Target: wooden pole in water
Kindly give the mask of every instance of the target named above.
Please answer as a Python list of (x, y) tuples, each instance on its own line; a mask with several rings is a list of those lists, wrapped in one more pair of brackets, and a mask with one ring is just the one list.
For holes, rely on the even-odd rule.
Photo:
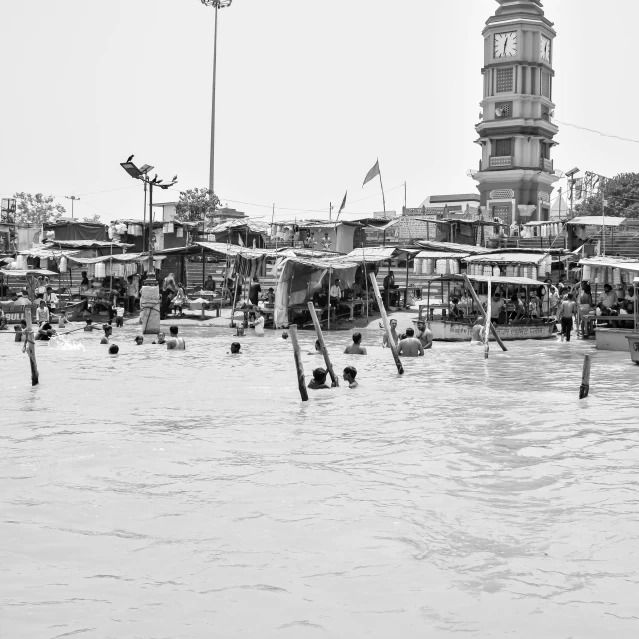
[(587, 398), (589, 394), (590, 380), (592, 357), (592, 355), (586, 355), (584, 361), (582, 376), (582, 381), (579, 394), (579, 398), (582, 399)]
[(309, 300), (308, 306), (320, 345), (321, 352), (324, 358), (328, 372), (335, 387), (339, 387), (339, 381), (334, 371), (325, 343), (321, 327), (313, 302)]
[(39, 374), (37, 366), (35, 351), (35, 341), (32, 323), (32, 310), (31, 306), (25, 307), (25, 319), (27, 324), (26, 335), (26, 342), (23, 350), (26, 350), (30, 360), (32, 386), (38, 385), (39, 381)]
[(381, 297), (377, 281), (374, 272), (371, 272), (370, 277), (377, 302), (379, 306), (382, 319), (391, 351), (399, 374), (403, 376), (404, 370), (396, 346), (391, 333), (387, 315)]
[(297, 373), (299, 390), (302, 401), (308, 401), (308, 393), (306, 385), (304, 372), (300, 348), (297, 336), (297, 325), (292, 325), (289, 330), (289, 333), (294, 352), (294, 356)]
[(488, 296), (487, 301), (486, 324), (484, 340), (484, 356), (486, 360), (489, 356), (489, 348), (490, 328), (492, 324), (491, 320), (492, 314), (492, 295), (491, 291), (492, 285), (492, 279), (489, 275), (488, 280)]
[[(462, 274), (465, 282), (466, 286), (484, 319), (486, 319), (486, 313), (477, 296), (471, 283), (466, 274)], [(501, 339), (497, 333), (495, 326), (490, 321), (490, 329), (496, 340), (504, 352), (508, 351)]]

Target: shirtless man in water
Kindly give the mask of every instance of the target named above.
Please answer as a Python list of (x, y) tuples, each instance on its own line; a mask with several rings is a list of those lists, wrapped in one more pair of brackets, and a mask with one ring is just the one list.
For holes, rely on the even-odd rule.
[[(390, 319), (390, 330), (392, 338), (396, 347), (399, 341), (399, 337), (397, 333), (397, 324), (398, 324), (396, 319)], [(385, 333), (383, 338), (382, 345), (384, 348), (389, 347), (388, 338), (387, 334)]]
[(406, 338), (401, 340), (398, 345), (399, 356), (412, 357), (424, 356), (424, 349), (420, 340), (414, 337), (414, 329), (408, 328), (406, 331)]
[(365, 347), (361, 346), (362, 334), (358, 332), (353, 334), (352, 338), (353, 344), (347, 347), (344, 352), (346, 354), (367, 355), (367, 351)]
[(170, 338), (166, 342), (167, 350), (185, 350), (185, 343), (184, 339), (178, 336), (178, 326), (170, 326)]
[(425, 350), (432, 349), (433, 343), (433, 334), (431, 330), (427, 328), (424, 321), (417, 321), (417, 337)]
[(472, 345), (479, 345), (483, 344), (484, 340), (485, 332), (485, 322), (481, 316), (477, 318), (477, 319), (472, 329), (471, 342)]

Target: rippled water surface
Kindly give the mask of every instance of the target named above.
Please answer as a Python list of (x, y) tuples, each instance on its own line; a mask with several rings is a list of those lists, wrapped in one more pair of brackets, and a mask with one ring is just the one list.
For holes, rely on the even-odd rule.
[[(389, 352), (373, 345), (367, 358), (341, 355), (351, 336), (346, 332), (326, 337), (337, 370), (353, 362), (359, 370), (361, 388), (315, 392), (307, 404), (299, 402), (291, 344), (275, 334), (243, 337), (243, 356), (227, 356), (231, 329), (184, 328), (188, 351), (174, 353), (153, 345), (133, 346), (131, 327), (116, 332), (122, 355), (110, 359), (96, 335), (76, 333), (73, 349), (37, 345), (41, 385), (31, 388), (28, 362), (19, 345), (0, 335), (0, 627), (4, 638), (170, 639), (257, 637), (415, 637), (630, 638), (639, 636), (639, 505), (637, 473), (639, 434), (639, 370), (625, 354), (595, 353), (590, 399), (577, 400), (584, 352), (593, 352), (593, 342), (512, 342), (504, 355), (494, 345), (487, 364), (482, 351), (465, 344), (439, 344), (423, 359), (405, 362), (406, 376), (397, 377)], [(301, 333), (307, 377), (321, 359), (310, 353), (315, 335)], [(368, 346), (381, 340), (381, 332), (364, 336)]]

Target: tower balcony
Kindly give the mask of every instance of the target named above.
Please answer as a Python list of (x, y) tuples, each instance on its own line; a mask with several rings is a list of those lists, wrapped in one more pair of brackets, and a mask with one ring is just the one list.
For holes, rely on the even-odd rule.
[(542, 158), (540, 160), (540, 169), (541, 169), (546, 172), (555, 174), (554, 173), (554, 162), (555, 161)]
[(513, 158), (510, 154), (509, 156), (490, 156), (490, 168), (502, 168), (511, 167), (513, 164)]

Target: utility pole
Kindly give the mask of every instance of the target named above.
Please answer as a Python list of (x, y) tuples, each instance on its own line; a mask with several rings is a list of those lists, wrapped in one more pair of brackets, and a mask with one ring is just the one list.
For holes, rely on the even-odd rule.
[(333, 211), (332, 203), (329, 203), (329, 221), (333, 220), (332, 219), (332, 209)]
[(74, 217), (74, 203), (77, 199), (79, 201), (81, 198), (73, 195), (71, 196), (65, 196), (65, 199), (70, 199), (72, 203), (72, 214), (71, 216), (73, 221)]

